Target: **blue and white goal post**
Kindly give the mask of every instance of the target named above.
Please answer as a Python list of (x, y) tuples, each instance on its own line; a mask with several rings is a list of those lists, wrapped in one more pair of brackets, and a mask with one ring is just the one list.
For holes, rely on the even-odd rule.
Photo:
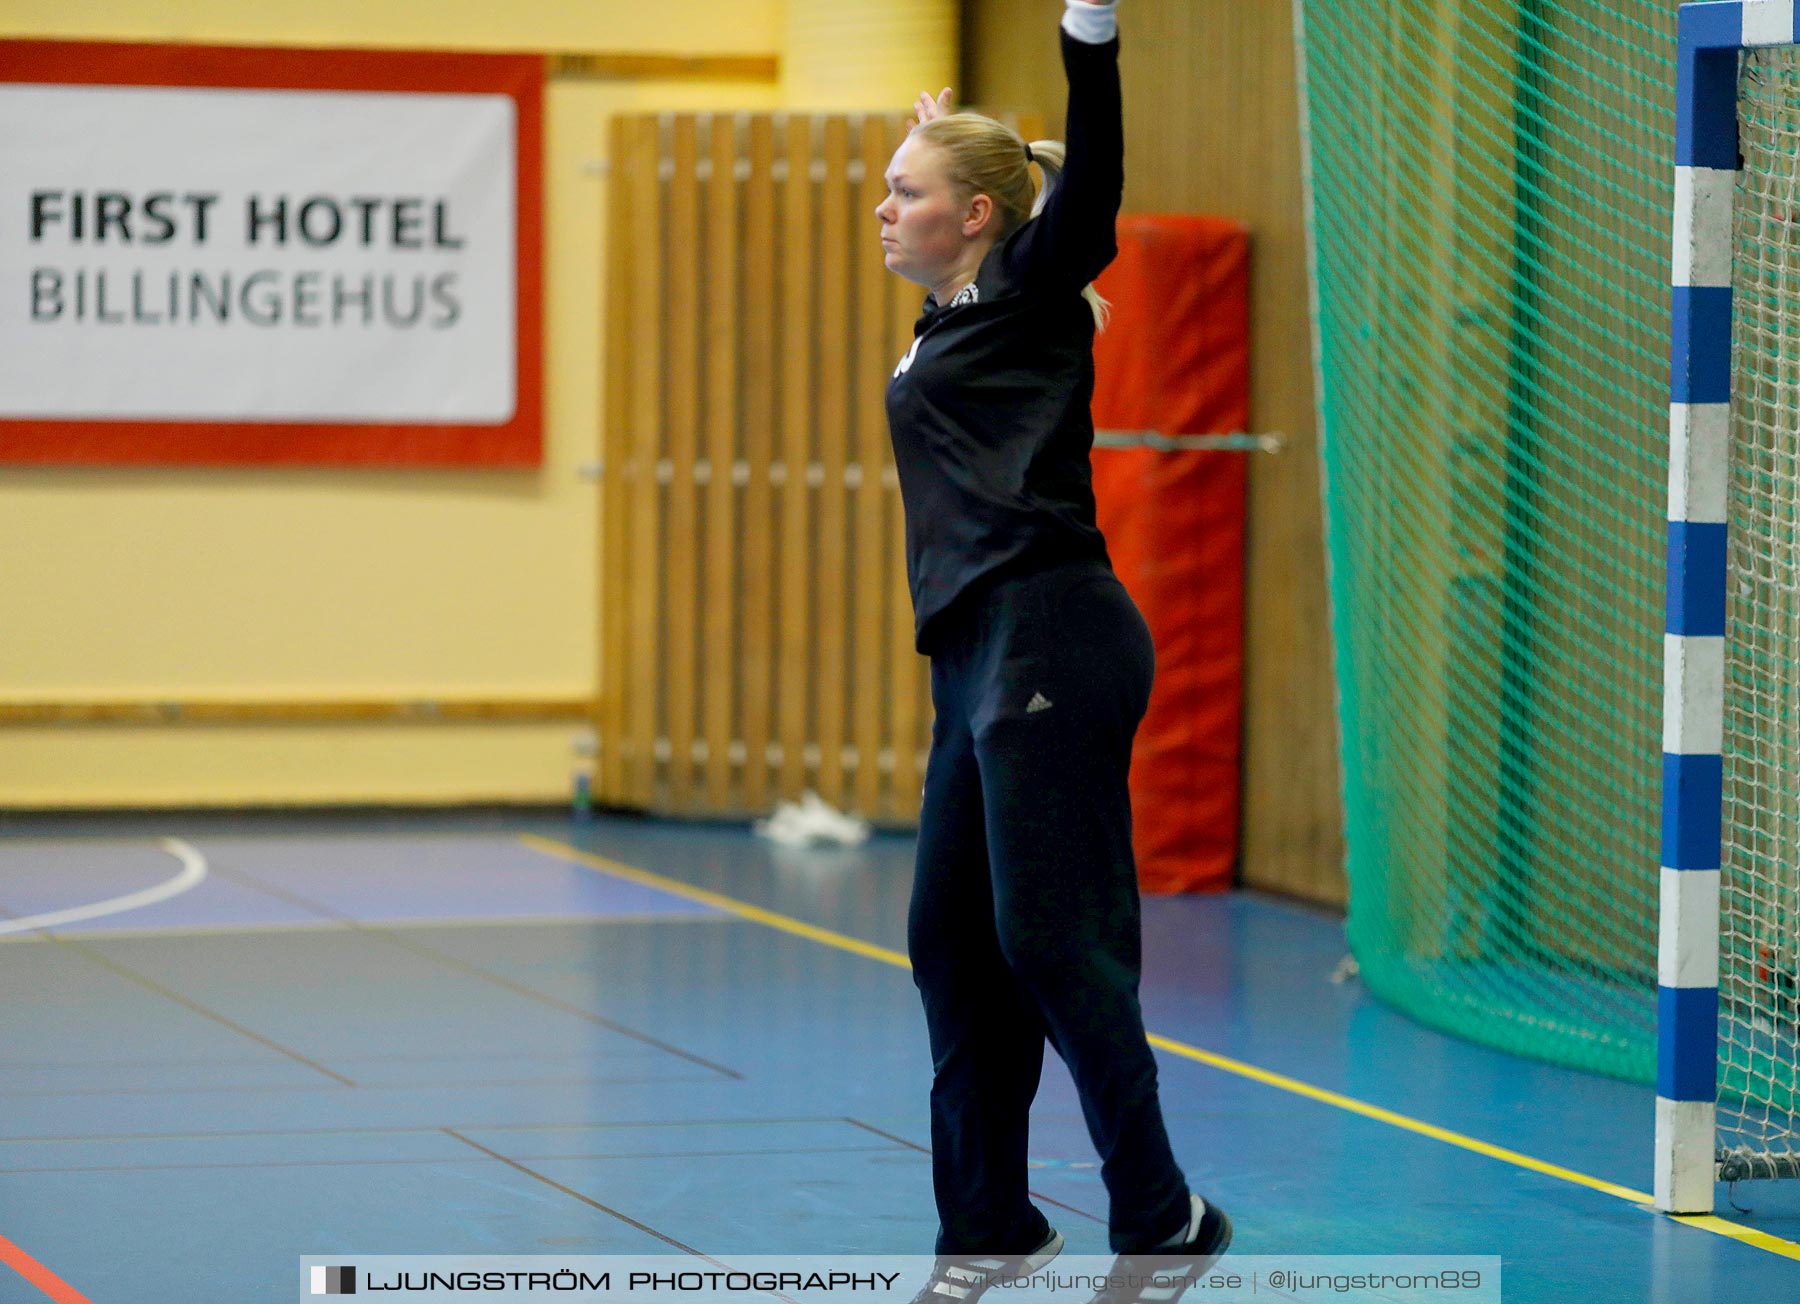
[(1738, 125), (1739, 62), (1744, 49), (1800, 44), (1795, 0), (1719, 0), (1682, 5), (1679, 12), (1677, 125), (1672, 271), (1672, 364), (1660, 907), (1655, 1204), (1672, 1213), (1710, 1213), (1718, 1176), (1717, 1124), (1720, 1035), (1720, 874), (1724, 836), (1723, 766), (1727, 560), (1728, 457), (1732, 383), (1733, 203), (1740, 165)]

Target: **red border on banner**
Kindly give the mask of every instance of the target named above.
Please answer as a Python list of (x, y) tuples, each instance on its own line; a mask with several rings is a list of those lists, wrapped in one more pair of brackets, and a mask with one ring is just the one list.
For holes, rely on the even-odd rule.
[(0, 464), (207, 464), (476, 465), (531, 466), (541, 462), (543, 413), (542, 164), (543, 60), (533, 55), (0, 40), (0, 83), (505, 94), (516, 103), (516, 401), (512, 419), (500, 424), (389, 424), (259, 421), (255, 422), (0, 420)]

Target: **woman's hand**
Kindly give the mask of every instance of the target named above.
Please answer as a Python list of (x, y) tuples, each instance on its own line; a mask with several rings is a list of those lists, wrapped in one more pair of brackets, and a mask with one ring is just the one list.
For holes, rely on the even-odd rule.
[(949, 113), (952, 93), (951, 88), (945, 87), (935, 99), (927, 92), (921, 91), (914, 107), (917, 116), (908, 120), (907, 129), (909, 133), (918, 126), (934, 118)]

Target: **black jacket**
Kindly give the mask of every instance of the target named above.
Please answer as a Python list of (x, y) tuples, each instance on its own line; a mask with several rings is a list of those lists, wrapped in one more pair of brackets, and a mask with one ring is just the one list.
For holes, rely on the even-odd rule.
[(1066, 167), (1041, 213), (1004, 237), (983, 259), (974, 282), (943, 306), (928, 294), (912, 348), (887, 386), (886, 402), (906, 520), (907, 563), (918, 650), (931, 652), (933, 622), (955, 602), (1004, 576), (1071, 560), (1107, 557), (1096, 522), (1089, 456), (1092, 446), (1093, 316), (1080, 291), (1116, 256), (1115, 226), (1123, 185), (1118, 39), (1089, 45), (1061, 32), (1062, 55), (1069, 84)]

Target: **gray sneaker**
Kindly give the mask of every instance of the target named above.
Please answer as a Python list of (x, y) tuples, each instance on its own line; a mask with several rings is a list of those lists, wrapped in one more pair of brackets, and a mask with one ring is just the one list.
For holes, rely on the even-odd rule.
[(1174, 1304), (1189, 1287), (1220, 1259), (1232, 1241), (1232, 1222), (1222, 1209), (1208, 1200), (1193, 1240), (1137, 1254), (1120, 1254), (1109, 1273), (1109, 1285), (1094, 1296), (1089, 1304)]
[(1015, 1281), (1031, 1275), (1052, 1261), (1063, 1248), (1064, 1240), (1053, 1228), (1043, 1243), (1026, 1255), (1002, 1255), (959, 1257), (939, 1257), (926, 1284), (913, 1299), (912, 1304), (971, 1304), (991, 1286)]

